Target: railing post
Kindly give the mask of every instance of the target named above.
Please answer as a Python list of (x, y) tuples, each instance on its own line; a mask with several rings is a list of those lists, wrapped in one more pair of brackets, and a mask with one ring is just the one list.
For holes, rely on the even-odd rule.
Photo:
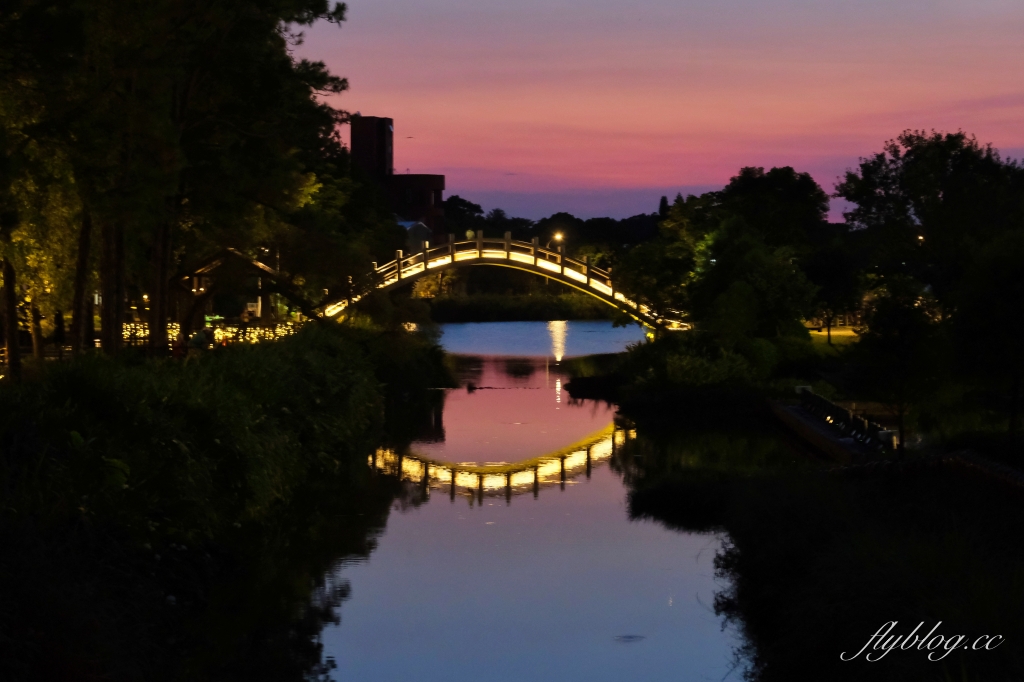
[(583, 260), (584, 264), (583, 269), (583, 273), (586, 278), (586, 283), (589, 287), (591, 283), (590, 272), (590, 256), (586, 255)]
[(610, 295), (613, 301), (615, 300), (615, 292), (613, 282), (611, 276), (612, 270), (611, 266), (607, 268), (608, 278), (608, 285), (611, 291)]
[(430, 246), (429, 240), (424, 240), (422, 248), (422, 259), (424, 267), (424, 273), (428, 272), (427, 271), (428, 265), (428, 253)]
[(505, 257), (507, 260), (510, 259), (511, 245), (511, 231), (506, 231), (504, 235), (504, 249), (506, 254)]
[(453, 233), (449, 233), (448, 236), (449, 248), (448, 250), (451, 257), (452, 263), (456, 259), (454, 258), (455, 254), (455, 236)]
[(478, 229), (476, 233), (477, 249), (477, 257), (482, 259), (483, 245), (483, 233), (482, 229)]
[(402, 268), (403, 250), (396, 250), (396, 266), (397, 278), (400, 280), (402, 277)]
[(538, 256), (537, 252), (539, 248), (539, 237), (533, 237), (531, 244), (531, 254), (533, 262), (534, 267), (536, 267), (538, 263)]
[(563, 277), (564, 275), (565, 268), (564, 263), (564, 245), (557, 245), (558, 258), (558, 262), (560, 267), (560, 273)]

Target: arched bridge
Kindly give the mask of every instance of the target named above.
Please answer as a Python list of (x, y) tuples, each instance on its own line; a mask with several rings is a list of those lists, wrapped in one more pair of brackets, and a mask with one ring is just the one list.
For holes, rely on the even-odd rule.
[(582, 473), (590, 477), (592, 467), (611, 458), (622, 445), (635, 436), (635, 430), (622, 427), (613, 423), (564, 448), (533, 458), (513, 463), (500, 462), (476, 464), (441, 462), (411, 451), (400, 454), (388, 449), (378, 449), (369, 459), (369, 464), (375, 469), (417, 483), (428, 493), (431, 488), (445, 490), (453, 501), (457, 494), (466, 494), (472, 503), (482, 504), (484, 497), (504, 495), (509, 504), (514, 495), (530, 493), (537, 497), (541, 487), (559, 485), (564, 491), (567, 481)]
[[(479, 232), (474, 240), (456, 241), (454, 235), (449, 235), (448, 243), (436, 247), (425, 241), (421, 251), (410, 255), (397, 250), (395, 260), (378, 267), (374, 264), (376, 289), (386, 291), (411, 283), (423, 276), (462, 266), (487, 265), (513, 268), (551, 279), (588, 294), (624, 312), (645, 325), (656, 328), (674, 330), (689, 328), (677, 311), (669, 311), (667, 315), (660, 315), (645, 305), (633, 301), (615, 290), (610, 271), (592, 266), (587, 258), (582, 261), (565, 256), (561, 246), (556, 250), (541, 247), (536, 237), (529, 243), (511, 239), (511, 233), (506, 232), (503, 239), (486, 238)], [(325, 316), (334, 318), (362, 296), (354, 295), (346, 299), (327, 302), (324, 307)]]

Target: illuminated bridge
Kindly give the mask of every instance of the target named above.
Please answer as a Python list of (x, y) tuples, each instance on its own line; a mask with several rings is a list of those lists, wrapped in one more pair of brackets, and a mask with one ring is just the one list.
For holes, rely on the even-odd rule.
[[(374, 263), (375, 288), (379, 290), (387, 291), (413, 282), (423, 276), (462, 266), (489, 265), (513, 268), (551, 279), (588, 294), (622, 311), (649, 327), (670, 330), (688, 329), (688, 325), (682, 320), (682, 314), (672, 311), (660, 314), (646, 306), (633, 301), (615, 290), (610, 271), (593, 267), (587, 258), (582, 261), (565, 256), (561, 245), (556, 251), (540, 247), (537, 237), (530, 243), (512, 240), (508, 231), (502, 239), (486, 239), (479, 230), (474, 240), (458, 241), (450, 234), (448, 244), (433, 247), (427, 241), (420, 252), (406, 256), (402, 251), (396, 251), (396, 259), (379, 267)], [(353, 295), (344, 299), (337, 298), (321, 303), (326, 317), (335, 317), (362, 297)]]
[(380, 448), (370, 458), (370, 464), (375, 469), (419, 484), (426, 490), (431, 488), (446, 490), (453, 501), (457, 494), (465, 494), (482, 504), (484, 496), (504, 496), (509, 503), (513, 495), (531, 492), (536, 497), (542, 487), (557, 485), (564, 489), (566, 481), (584, 472), (588, 479), (593, 466), (610, 458), (629, 439), (635, 436), (636, 432), (610, 425), (565, 448), (534, 458), (514, 463), (499, 462), (478, 464), (440, 462), (414, 452), (400, 453)]

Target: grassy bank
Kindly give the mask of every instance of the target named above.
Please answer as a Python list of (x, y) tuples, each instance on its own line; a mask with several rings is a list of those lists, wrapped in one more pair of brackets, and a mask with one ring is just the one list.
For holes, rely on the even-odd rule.
[(791, 396), (795, 385), (803, 384), (820, 385), (828, 396), (833, 390), (822, 381), (824, 377), (831, 378), (841, 364), (832, 352), (806, 338), (784, 337), (773, 340), (751, 339), (730, 348), (721, 347), (713, 338), (699, 332), (672, 332), (662, 334), (654, 340), (633, 345), (626, 352), (607, 359), (599, 364), (570, 369), (574, 377), (566, 388), (574, 397), (608, 399), (621, 403), (668, 404), (702, 392), (734, 392), (757, 393), (763, 396)]
[(365, 457), (381, 438), (389, 403), (407, 403), (447, 378), (440, 349), (416, 335), (359, 329), (310, 327), (277, 343), (226, 348), (183, 362), (93, 356), (71, 363), (51, 363), (24, 385), (0, 385), (0, 545), (0, 676), (4, 679), (304, 679), (322, 665), (313, 635), (333, 614), (331, 605), (343, 596), (343, 588), (318, 583), (322, 574), (340, 555), (366, 553), (397, 491), (368, 475)]
[(610, 319), (617, 313), (609, 306), (588, 295), (572, 293), (557, 295), (527, 294), (481, 294), (438, 297), (430, 300), (431, 318), (438, 323), (456, 322), (529, 321)]
[[(1018, 606), (1024, 594), (1020, 573), (1024, 552), (1014, 540), (1024, 528), (1019, 509), (1024, 500), (1021, 492), (963, 469), (915, 465), (832, 474), (776, 433), (770, 420), (762, 420), (753, 403), (735, 402), (735, 409), (717, 410), (705, 399), (682, 409), (652, 416), (646, 409), (637, 428), (638, 438), (622, 448), (616, 460), (630, 487), (630, 512), (633, 517), (655, 519), (671, 527), (700, 532), (725, 532), (728, 542), (716, 561), (718, 576), (728, 581), (715, 600), (715, 612), (732, 620), (746, 636), (740, 655), (754, 663), (748, 678), (760, 682), (797, 679), (860, 680), (1009, 681), (1024, 678), (1024, 620)], [(992, 651), (955, 650), (940, 662), (927, 661), (927, 651), (897, 649), (878, 662), (840, 661), (840, 653), (854, 654), (890, 619), (900, 622), (892, 634), (908, 634), (918, 622), (926, 622), (925, 633), (940, 620), (939, 634), (950, 635), (1002, 635), (1006, 643)]]

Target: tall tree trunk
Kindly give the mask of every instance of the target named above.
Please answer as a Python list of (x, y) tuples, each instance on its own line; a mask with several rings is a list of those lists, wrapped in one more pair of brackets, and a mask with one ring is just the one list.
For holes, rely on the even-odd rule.
[(101, 292), (102, 296), (101, 319), (101, 345), (105, 353), (116, 354), (122, 346), (122, 340), (124, 309), (124, 263), (123, 230), (119, 223), (104, 223), (101, 227), (102, 244), (101, 257)]
[(114, 309), (115, 319), (115, 331), (118, 349), (123, 344), (123, 325), (125, 317), (126, 293), (126, 273), (124, 231), (123, 224), (119, 222), (115, 228), (115, 293), (116, 297)]
[(90, 211), (86, 207), (83, 211), (81, 224), (79, 230), (78, 249), (74, 282), (72, 307), (71, 336), (72, 355), (76, 355), (93, 344), (90, 337), (86, 343), (86, 329), (92, 327), (92, 323), (86, 324), (86, 314), (91, 319), (92, 312), (91, 307), (87, 305), (87, 293), (91, 244), (92, 223)]
[(18, 316), (18, 302), (16, 274), (14, 267), (8, 259), (3, 259), (3, 280), (5, 303), (5, 323), (8, 376), (15, 381), (21, 381), (21, 361)]
[(264, 326), (270, 326), (274, 324), (276, 320), (276, 312), (273, 308), (269, 285), (266, 277), (260, 277), (260, 324)]
[(898, 434), (897, 455), (901, 460), (905, 454), (905, 441), (904, 437), (905, 433), (905, 409), (901, 406), (898, 411)]
[(1010, 407), (1009, 432), (1011, 437), (1011, 441), (1016, 441), (1019, 430), (1020, 412), (1021, 377), (1019, 373), (1015, 373), (1012, 378), (1011, 382)]
[(63, 311), (57, 310), (54, 315), (54, 334), (53, 338), (57, 352), (58, 360), (63, 360), (64, 347), (66, 340), (64, 316)]
[(833, 315), (831, 312), (826, 314), (826, 321), (827, 339), (828, 345), (832, 346), (832, 340), (831, 331), (833, 319)]
[(95, 341), (97, 337), (95, 325), (95, 307), (92, 297), (87, 297), (85, 305), (85, 312), (83, 318), (84, 335), (83, 342), (83, 348), (87, 349), (91, 348), (95, 348)]
[(33, 356), (40, 360), (44, 359), (45, 345), (41, 324), (42, 316), (35, 302), (33, 300), (30, 304), (30, 325), (33, 350)]
[(171, 227), (169, 222), (161, 222), (157, 232), (153, 250), (152, 265), (153, 278), (151, 285), (148, 326), (149, 330), (149, 347), (156, 354), (166, 354), (168, 350), (168, 332), (167, 327), (169, 303), (168, 298), (168, 292), (170, 241)]

